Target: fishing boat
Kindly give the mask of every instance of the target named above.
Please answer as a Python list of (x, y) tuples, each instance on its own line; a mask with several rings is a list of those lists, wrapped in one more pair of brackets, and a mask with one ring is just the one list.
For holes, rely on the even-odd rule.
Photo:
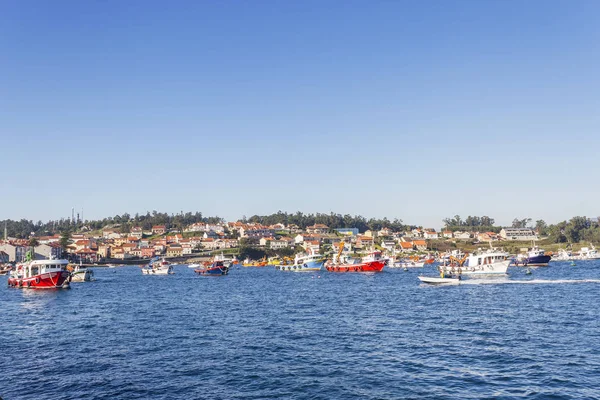
[(570, 261), (574, 258), (571, 251), (564, 249), (559, 249), (557, 255), (553, 257), (554, 260), (561, 261)]
[(227, 275), (229, 271), (230, 266), (226, 264), (226, 262), (222, 260), (215, 260), (213, 262), (195, 269), (194, 272), (200, 275), (213, 276), (218, 276)]
[(50, 259), (46, 260), (31, 260), (18, 265), (11, 272), (8, 282), (8, 287), (39, 289), (45, 289), (68, 288), (71, 280), (71, 273), (65, 269), (69, 261), (62, 259)]
[(244, 260), (242, 264), (243, 267), (263, 267), (267, 265), (267, 261), (266, 258), (256, 261), (253, 261), (248, 258)]
[(344, 248), (344, 243), (341, 242), (339, 252), (335, 255), (333, 259), (326, 262), (325, 265), (325, 269), (330, 272), (381, 272), (385, 266), (387, 262), (385, 259), (381, 258), (381, 252), (373, 252), (368, 256), (366, 257), (366, 261), (342, 255)]
[(419, 256), (413, 256), (408, 258), (402, 259), (394, 263), (393, 265), (389, 265), (390, 268), (423, 268), (426, 262), (425, 260), (421, 260)]
[(306, 272), (317, 271), (321, 270), (325, 262), (324, 258), (321, 254), (315, 253), (310, 254), (297, 254), (294, 259), (293, 263), (290, 265), (279, 265), (274, 268), (281, 271)]
[(581, 260), (593, 260), (600, 259), (600, 254), (596, 249), (593, 244), (590, 243), (591, 247), (591, 248), (586, 247), (582, 247), (579, 253), (579, 257), (577, 257)]
[(83, 267), (80, 263), (79, 265), (71, 266), (72, 265), (67, 266), (67, 270), (71, 272), (71, 282), (87, 282), (92, 280), (94, 274), (92, 269)]
[(547, 266), (551, 259), (551, 255), (546, 255), (544, 250), (540, 249), (535, 245), (526, 255), (520, 254), (514, 261), (514, 266)]
[(473, 275), (502, 275), (506, 274), (508, 267), (511, 262), (507, 253), (503, 251), (492, 248), (484, 251), (479, 251), (470, 255), (467, 253), (460, 258), (453, 256), (449, 256), (450, 264), (441, 264), (438, 268), (446, 274)]
[(158, 260), (157, 258), (153, 258), (147, 266), (141, 269), (142, 274), (155, 275), (163, 275), (174, 274), (173, 267), (168, 261), (163, 258), (162, 260)]

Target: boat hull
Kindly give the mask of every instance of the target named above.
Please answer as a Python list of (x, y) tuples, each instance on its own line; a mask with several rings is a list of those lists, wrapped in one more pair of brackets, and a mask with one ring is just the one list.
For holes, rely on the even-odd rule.
[(383, 260), (379, 260), (375, 261), (363, 262), (355, 264), (330, 264), (325, 266), (326, 270), (330, 272), (381, 272), (387, 263)]
[(392, 266), (388, 266), (391, 268), (423, 268), (425, 264), (425, 262), (397, 262)]
[(71, 274), (67, 271), (54, 271), (45, 273), (28, 278), (24, 278), (10, 277), (8, 280), (8, 286), (18, 288), (43, 289), (56, 289), (69, 287), (71, 279)]
[(434, 285), (450, 285), (454, 284), (455, 285), (460, 284), (460, 278), (450, 278), (432, 277), (418, 276), (418, 278), (421, 282)]
[(469, 266), (466, 265), (460, 268), (456, 267), (446, 266), (439, 266), (446, 274), (455, 273), (459, 273), (463, 275), (502, 275), (507, 273), (508, 266), (510, 265), (510, 260), (505, 260), (503, 261), (497, 262), (490, 264), (485, 265)]
[(86, 271), (81, 271), (72, 273), (71, 282), (87, 282), (92, 280), (93, 276), (93, 271), (89, 270), (84, 270)]
[(142, 271), (143, 274), (152, 275), (163, 275), (174, 274), (173, 269), (170, 265), (169, 267), (149, 268), (143, 268)]
[(227, 275), (229, 271), (229, 268), (225, 267), (213, 267), (209, 268), (199, 268), (194, 270), (197, 274), (207, 276), (220, 276)]
[(301, 272), (309, 272), (320, 271), (324, 265), (324, 261), (309, 261), (302, 264), (288, 265), (284, 265), (276, 266), (275, 268), (280, 271)]
[(517, 266), (547, 266), (550, 260), (551, 260), (551, 256), (547, 255), (542, 255), (544, 256), (538, 256), (528, 257), (521, 260), (516, 260), (514, 265)]

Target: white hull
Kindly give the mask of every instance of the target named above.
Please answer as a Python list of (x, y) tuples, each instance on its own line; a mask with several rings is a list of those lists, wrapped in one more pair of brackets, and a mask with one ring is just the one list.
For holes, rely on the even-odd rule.
[(202, 266), (199, 264), (188, 264), (188, 268), (195, 269), (199, 268)]
[(508, 267), (510, 263), (510, 260), (505, 260), (486, 265), (468, 266), (463, 266), (462, 268), (446, 266), (440, 266), (444, 271), (446, 273), (459, 273), (463, 275), (491, 275), (506, 274)]
[(143, 268), (142, 271), (143, 274), (154, 275), (163, 275), (174, 274), (173, 270), (171, 266), (167, 267), (151, 268)]
[(87, 282), (92, 280), (93, 275), (93, 271), (89, 270), (84, 270), (86, 271), (80, 271), (72, 273), (71, 282)]
[(441, 285), (442, 284), (452, 284), (456, 285), (460, 283), (460, 279), (458, 278), (448, 278), (434, 277), (418, 276), (418, 278), (421, 282), (429, 284)]
[(424, 262), (397, 262), (392, 266), (393, 265), (388, 265), (389, 268), (423, 268), (425, 264)]

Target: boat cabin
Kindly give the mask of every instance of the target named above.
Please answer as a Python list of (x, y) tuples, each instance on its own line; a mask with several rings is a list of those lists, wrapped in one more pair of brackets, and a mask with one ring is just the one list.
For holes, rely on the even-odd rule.
[(64, 271), (68, 264), (68, 260), (36, 260), (29, 263), (18, 265), (16, 271), (17, 277), (22, 278), (30, 278), (39, 275), (47, 273)]

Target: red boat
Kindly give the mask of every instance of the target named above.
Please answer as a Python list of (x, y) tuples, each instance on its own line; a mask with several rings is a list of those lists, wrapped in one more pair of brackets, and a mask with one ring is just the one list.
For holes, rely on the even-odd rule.
[(336, 264), (332, 262), (325, 264), (326, 270), (332, 272), (381, 272), (386, 264), (386, 260), (374, 260), (376, 261), (361, 262), (353, 264), (349, 263)]
[(372, 252), (366, 257), (359, 261), (342, 255), (344, 248), (344, 244), (343, 241), (340, 245), (339, 252), (335, 255), (333, 260), (328, 261), (325, 265), (325, 270), (332, 272), (381, 272), (387, 263), (387, 260), (382, 258), (381, 252), (377, 251)]
[(68, 288), (71, 280), (71, 273), (65, 269), (68, 264), (68, 260), (54, 260), (36, 260), (17, 265), (8, 279), (8, 286), (19, 288), (45, 289)]

